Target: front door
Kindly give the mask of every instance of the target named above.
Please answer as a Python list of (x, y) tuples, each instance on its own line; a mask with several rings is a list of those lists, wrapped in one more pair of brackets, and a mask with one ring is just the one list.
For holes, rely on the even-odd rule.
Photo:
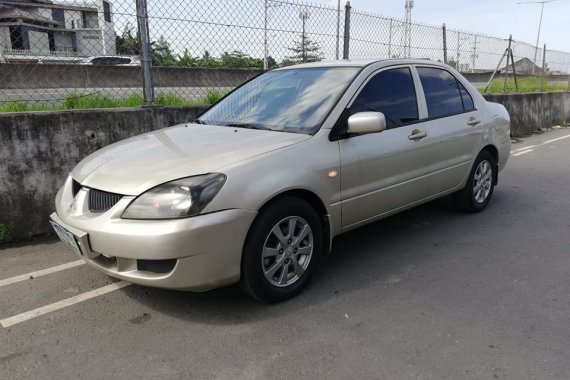
[(430, 166), (433, 161), (428, 134), (425, 129), (425, 123), (419, 122), (420, 115), (416, 93), (417, 89), (414, 83), (410, 67), (402, 66), (383, 70), (372, 75), (351, 103), (339, 123), (346, 122), (347, 117), (358, 112), (370, 111), (383, 112), (386, 118), (387, 129), (380, 133), (348, 137), (340, 141), (342, 208), (342, 225), (344, 230), (352, 228), (429, 197), (430, 193)]

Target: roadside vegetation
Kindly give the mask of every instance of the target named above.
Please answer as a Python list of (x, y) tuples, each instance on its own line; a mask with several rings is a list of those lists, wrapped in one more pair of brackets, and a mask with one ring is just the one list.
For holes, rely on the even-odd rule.
[[(145, 103), (142, 95), (137, 93), (123, 98), (114, 98), (110, 96), (102, 94), (92, 94), (70, 93), (66, 97), (62, 104), (53, 105), (49, 104), (30, 104), (24, 101), (19, 102), (8, 102), (0, 104), (0, 112), (17, 112), (40, 111), (62, 110), (73, 109), (117, 108), (130, 107), (140, 107)], [(177, 106), (206, 105), (213, 104), (226, 94), (218, 90), (209, 90), (203, 99), (193, 100), (186, 99), (174, 93), (166, 92), (158, 93), (155, 97), (155, 105), (162, 106)]]
[[(526, 77), (518, 78), (518, 92), (516, 90), (514, 78), (507, 78), (507, 86), (506, 93), (531, 93), (541, 92), (541, 88), (542, 78), (539, 76), (534, 76), (532, 77)], [(560, 82), (548, 83), (548, 77), (544, 77), (544, 92), (555, 92), (568, 91), (568, 83)], [(495, 78), (491, 83), (486, 93), (489, 94), (503, 94), (504, 78)], [(481, 93), (484, 93), (485, 86), (477, 88)]]

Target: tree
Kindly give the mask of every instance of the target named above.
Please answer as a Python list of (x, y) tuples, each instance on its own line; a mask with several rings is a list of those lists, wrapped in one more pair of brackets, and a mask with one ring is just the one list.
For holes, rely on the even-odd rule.
[(456, 61), (453, 59), (449, 59), (448, 61), (448, 65), (458, 70), (458, 65), (457, 61)]
[(198, 65), (198, 58), (196, 58), (192, 57), (188, 50), (189, 49), (184, 49), (184, 51), (178, 57), (177, 62), (177, 66), (186, 67), (197, 67)]
[(304, 33), (299, 37), (301, 37), (300, 41), (294, 41), (294, 47), (287, 48), (294, 53), (292, 56), (288, 57), (283, 61), (284, 65), (320, 61), (324, 58), (320, 50), (320, 45), (310, 39)]
[(219, 67), (219, 62), (216, 58), (212, 57), (209, 51), (205, 50), (202, 56), (202, 57), (197, 59), (197, 66), (200, 67), (204, 67), (208, 68)]
[(222, 67), (248, 68), (263, 68), (263, 59), (258, 58), (254, 58), (240, 51), (235, 50), (230, 53), (225, 52), (221, 57), (221, 63)]
[(172, 66), (176, 65), (176, 59), (172, 53), (170, 45), (162, 35), (158, 41), (151, 42), (151, 48), (152, 62), (153, 66)]
[(268, 69), (273, 69), (279, 67), (279, 66), (276, 60), (271, 56), (267, 56)]
[(117, 54), (122, 55), (135, 56), (139, 56), (140, 52), (140, 47), (139, 36), (137, 32), (133, 30), (132, 26), (129, 24), (127, 24), (124, 29), (122, 35), (116, 35), (116, 48)]

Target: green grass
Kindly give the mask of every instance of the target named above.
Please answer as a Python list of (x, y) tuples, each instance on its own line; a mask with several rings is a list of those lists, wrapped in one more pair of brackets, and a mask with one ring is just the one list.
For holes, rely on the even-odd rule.
[[(533, 77), (528, 77), (518, 78), (518, 93), (530, 93), (541, 92), (541, 84), (542, 78), (538, 75)], [(568, 83), (548, 83), (548, 77), (544, 77), (544, 92), (553, 92), (568, 91)], [(489, 94), (503, 94), (504, 78), (496, 78), (491, 83), (486, 93)], [(507, 89), (506, 93), (516, 93), (515, 83), (514, 78), (507, 78)], [(483, 94), (485, 87), (481, 87), (477, 89)]]
[[(135, 107), (141, 107), (144, 103), (144, 97), (140, 94), (133, 94), (129, 96), (121, 98), (114, 98), (107, 95), (95, 94), (69, 93), (61, 105), (30, 104), (22, 101), (0, 103), (0, 113), (5, 112), (19, 112), (82, 109), (114, 108)], [(164, 106), (176, 106), (207, 105), (212, 104), (221, 98), (226, 93), (216, 90), (210, 90), (203, 99), (186, 99), (174, 93), (168, 92), (160, 92), (155, 95), (155, 105)]]
[(13, 236), (13, 227), (12, 225), (0, 224), (0, 243), (5, 243), (11, 241)]

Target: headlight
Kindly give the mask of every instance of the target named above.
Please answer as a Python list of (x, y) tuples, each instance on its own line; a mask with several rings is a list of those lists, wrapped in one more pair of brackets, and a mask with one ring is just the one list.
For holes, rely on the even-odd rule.
[(129, 219), (165, 219), (180, 218), (198, 215), (215, 196), (223, 186), (226, 180), (226, 175), (214, 173), (205, 175), (190, 177), (166, 183), (158, 186), (149, 190), (138, 197), (129, 205), (122, 215), (122, 218)]

